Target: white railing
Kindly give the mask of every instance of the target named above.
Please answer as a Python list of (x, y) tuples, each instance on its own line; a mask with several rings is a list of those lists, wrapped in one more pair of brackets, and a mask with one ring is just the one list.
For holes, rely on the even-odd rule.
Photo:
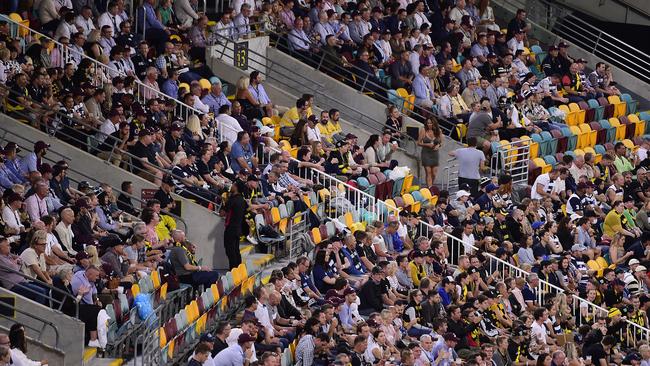
[(530, 145), (532, 141), (519, 140), (500, 144), (496, 151), (492, 156), (490, 167), (492, 176), (497, 176), (501, 174), (509, 174), (512, 178), (513, 184), (527, 184), (528, 178), (528, 171), (530, 152)]

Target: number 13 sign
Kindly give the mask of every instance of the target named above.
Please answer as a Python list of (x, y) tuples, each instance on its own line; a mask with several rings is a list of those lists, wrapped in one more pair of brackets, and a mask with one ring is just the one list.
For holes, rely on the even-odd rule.
[(248, 70), (248, 42), (234, 43), (234, 66), (242, 70)]

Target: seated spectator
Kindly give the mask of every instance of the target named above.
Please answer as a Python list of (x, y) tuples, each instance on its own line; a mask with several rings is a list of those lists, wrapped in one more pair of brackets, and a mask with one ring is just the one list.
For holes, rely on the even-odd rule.
[(175, 271), (178, 276), (181, 283), (189, 284), (196, 287), (200, 286), (209, 287), (217, 281), (220, 277), (218, 272), (204, 268), (197, 263), (195, 256), (195, 246), (185, 239), (185, 233), (179, 230), (172, 232), (173, 246), (170, 250), (169, 259), (173, 266)]
[(12, 364), (25, 365), (47, 365), (48, 361), (44, 359), (37, 361), (32, 360), (27, 357), (27, 344), (28, 342), (25, 333), (25, 327), (19, 323), (14, 323), (11, 327), (8, 334), (10, 349), (11, 347), (11, 360)]

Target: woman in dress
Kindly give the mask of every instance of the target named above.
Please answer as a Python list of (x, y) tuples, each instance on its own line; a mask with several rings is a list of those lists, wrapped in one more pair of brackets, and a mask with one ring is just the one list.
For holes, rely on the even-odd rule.
[(421, 163), (425, 170), (427, 187), (432, 187), (435, 181), (439, 164), (439, 151), (442, 146), (442, 132), (435, 118), (431, 117), (425, 121), (423, 128), (420, 129), (417, 144), (422, 148), (421, 153)]

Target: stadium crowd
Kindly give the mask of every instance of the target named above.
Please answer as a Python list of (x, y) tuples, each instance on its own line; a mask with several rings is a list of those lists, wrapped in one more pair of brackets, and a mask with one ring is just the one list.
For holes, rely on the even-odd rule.
[[(297, 365), (454, 365), (581, 365), (638, 364), (650, 362), (650, 349), (641, 329), (630, 327), (628, 321), (647, 328), (650, 186), (647, 174), (649, 140), (632, 149), (619, 142), (596, 163), (594, 154), (573, 157), (567, 153), (548, 173), (537, 175), (529, 191), (513, 187), (511, 176), (503, 175), (484, 182), (480, 178), (492, 142), (558, 128), (564, 123), (546, 110), (553, 105), (620, 93), (604, 63), (587, 75), (584, 60), (570, 58), (564, 42), (550, 48), (537, 73), (527, 47), (531, 28), (522, 9), (501, 34), (488, 1), (458, 0), (453, 4), (362, 1), (351, 3), (316, 0), (310, 6), (289, 0), (262, 5), (236, 1), (218, 20), (213, 32), (232, 39), (250, 35), (252, 19), (264, 21), (265, 30), (287, 32), (288, 46), (306, 63), (323, 57), (332, 72), (370, 79), (369, 91), (387, 96), (386, 87), (408, 89), (426, 120), (418, 139), (427, 175), (423, 183), (437, 194), (417, 212), (405, 208), (387, 219), (345, 229), (318, 244), (313, 252), (272, 273), (269, 283), (248, 296), (239, 329), (226, 322), (202, 337), (189, 365), (279, 364), (278, 351), (291, 347)], [(207, 287), (218, 279), (218, 273), (198, 264), (192, 245), (165, 212), (175, 209), (171, 192), (200, 202), (220, 204), (226, 219), (225, 241), (231, 269), (240, 265), (239, 237), (257, 243), (259, 236), (251, 217), (288, 202), (305, 212), (304, 195), (322, 188), (314, 169), (351, 182), (396, 168), (391, 155), (397, 149), (402, 125), (399, 107), (389, 107), (385, 131), (360, 145), (355, 135), (342, 130), (336, 108), (316, 115), (314, 97), (304, 93), (290, 109), (275, 105), (265, 91), (260, 73), (239, 80), (232, 101), (202, 59), (206, 45), (220, 39), (207, 33), (207, 19), (192, 0), (146, 1), (137, 16), (127, 14), (122, 0), (98, 6), (93, 1), (36, 1), (32, 10), (13, 2), (7, 4), (64, 46), (54, 46), (48, 38), (33, 39), (23, 48), (23, 39), (11, 37), (9, 23), (0, 21), (0, 81), (7, 83), (5, 112), (54, 134), (62, 140), (127, 168), (161, 186), (142, 211), (131, 204), (128, 181), (120, 189), (127, 194), (115, 197), (110, 186), (92, 187), (83, 181), (73, 190), (66, 175), (67, 163), (49, 164), (43, 161), (48, 145), (38, 141), (30, 153), (20, 157), (17, 144), (5, 144), (0, 176), (3, 228), (0, 257), (3, 287), (45, 303), (43, 282), (71, 293), (83, 307), (89, 345), (96, 346), (97, 313), (107, 297), (168, 260), (183, 283)], [(463, 164), (459, 191), (451, 195), (433, 187), (443, 137), (433, 113), (468, 124), (467, 146), (453, 153)], [(201, 112), (183, 120), (175, 99)], [(453, 253), (450, 234), (462, 241), (462, 253)], [(329, 220), (310, 213), (310, 228)], [(96, 68), (83, 54), (97, 59), (109, 68)], [(144, 37), (130, 30), (146, 22)], [(278, 125), (263, 122), (278, 116)]]

